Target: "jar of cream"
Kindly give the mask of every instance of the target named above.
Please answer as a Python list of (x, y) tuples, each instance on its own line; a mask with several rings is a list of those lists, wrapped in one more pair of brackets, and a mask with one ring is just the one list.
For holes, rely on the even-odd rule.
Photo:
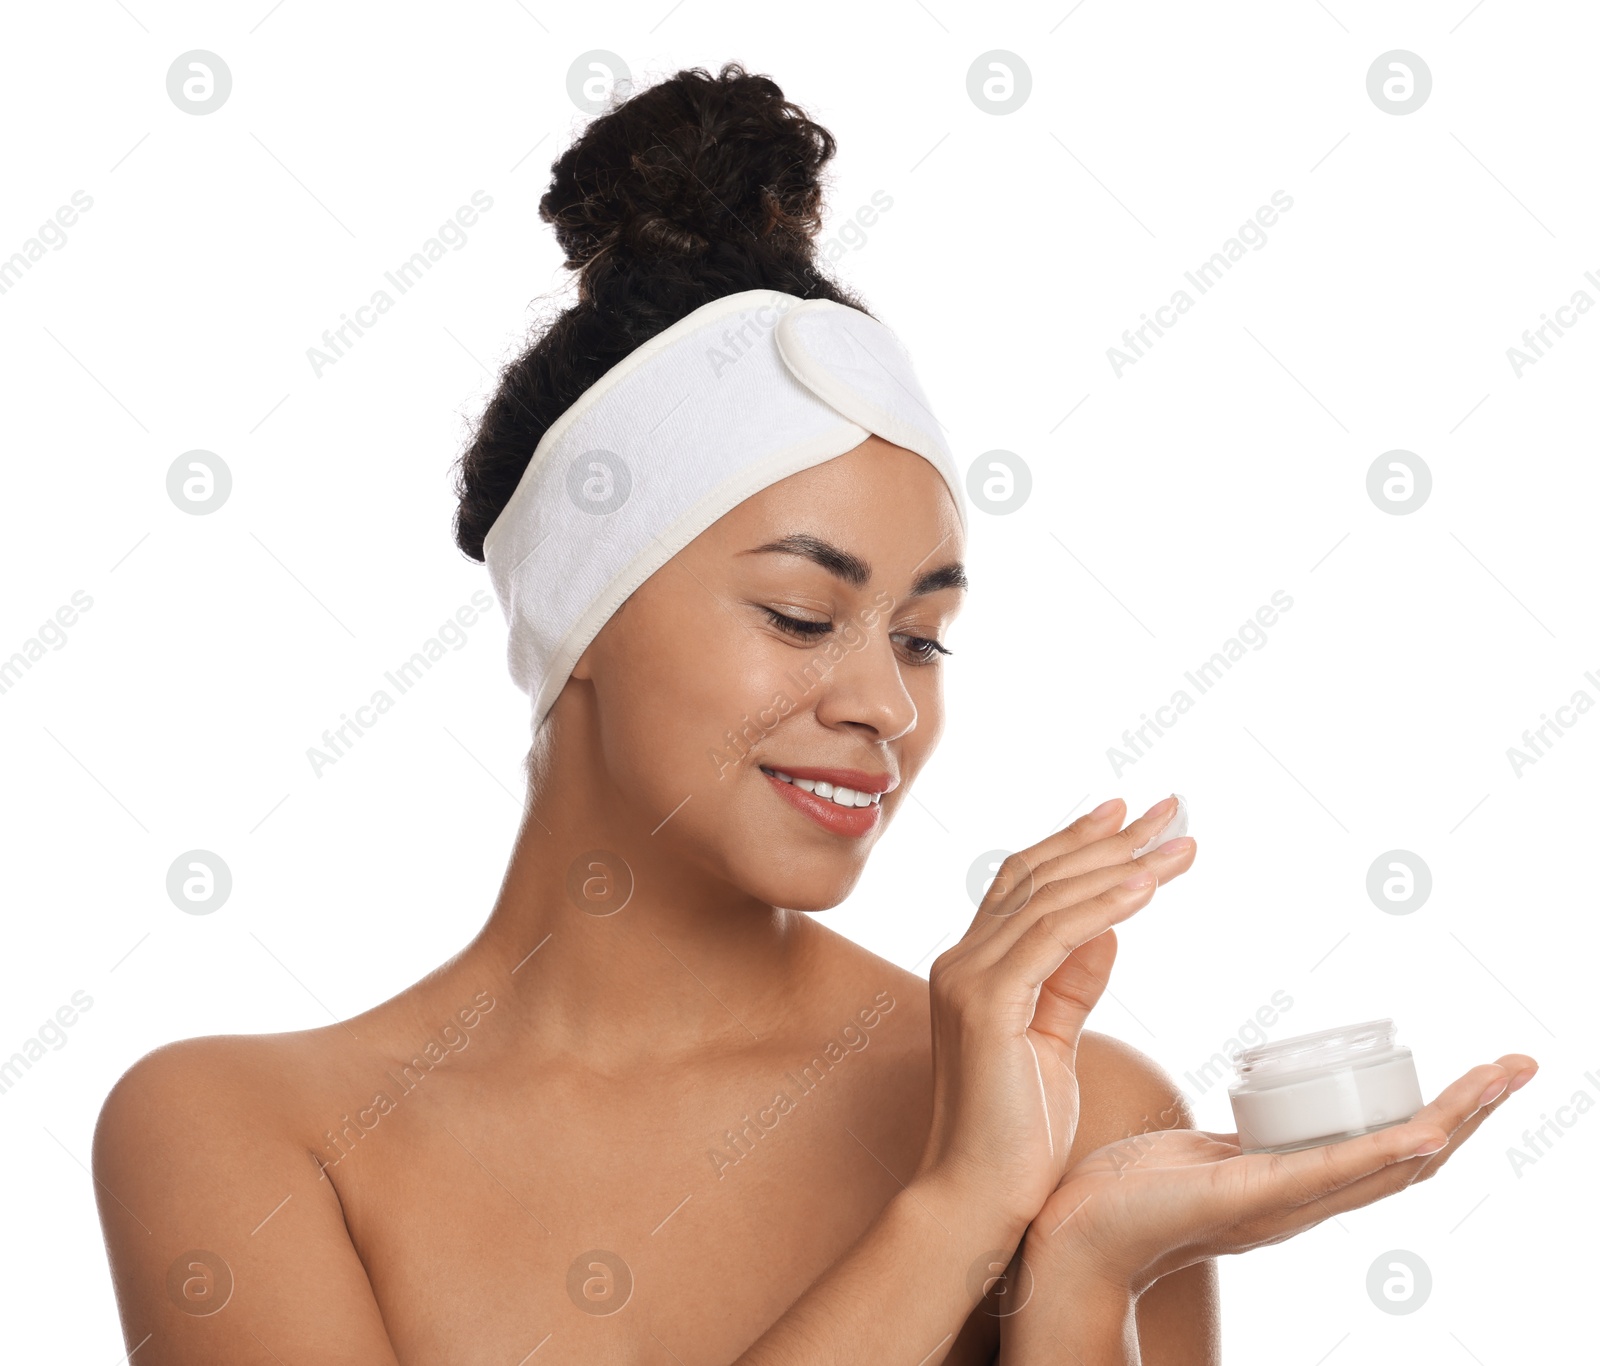
[(1244, 1050), (1234, 1060), (1237, 1078), (1229, 1090), (1241, 1151), (1281, 1153), (1336, 1142), (1409, 1120), (1424, 1104), (1410, 1049), (1396, 1044), (1394, 1020), (1383, 1019), (1288, 1038)]

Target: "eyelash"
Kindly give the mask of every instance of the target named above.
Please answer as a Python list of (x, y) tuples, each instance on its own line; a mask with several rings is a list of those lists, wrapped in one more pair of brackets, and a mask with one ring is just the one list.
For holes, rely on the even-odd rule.
[[(774, 626), (788, 634), (800, 639), (813, 640), (832, 632), (832, 622), (813, 622), (789, 617), (770, 608), (763, 608)], [(912, 644), (932, 648), (912, 651), (918, 664), (931, 664), (941, 655), (949, 655), (954, 653), (934, 639), (921, 637), (908, 637)]]

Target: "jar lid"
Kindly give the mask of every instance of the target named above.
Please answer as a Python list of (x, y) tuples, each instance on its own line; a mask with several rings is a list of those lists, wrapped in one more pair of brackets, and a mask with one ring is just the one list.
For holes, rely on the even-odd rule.
[(1239, 1084), (1281, 1078), (1292, 1074), (1361, 1063), (1395, 1050), (1396, 1022), (1387, 1018), (1295, 1036), (1246, 1049), (1236, 1057), (1235, 1066)]

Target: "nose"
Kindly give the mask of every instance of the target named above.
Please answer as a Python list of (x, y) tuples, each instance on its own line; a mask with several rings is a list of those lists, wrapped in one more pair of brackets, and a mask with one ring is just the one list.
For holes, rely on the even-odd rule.
[(829, 727), (847, 727), (870, 732), (870, 739), (881, 742), (896, 740), (909, 732), (917, 725), (918, 715), (915, 703), (907, 689), (885, 623), (874, 630), (859, 628), (853, 645), (844, 642), (844, 651), (825, 676), (815, 708), (818, 720)]

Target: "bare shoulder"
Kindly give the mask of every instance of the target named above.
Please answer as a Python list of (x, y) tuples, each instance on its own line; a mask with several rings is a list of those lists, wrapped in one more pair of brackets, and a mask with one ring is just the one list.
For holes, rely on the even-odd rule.
[(841, 993), (837, 1005), (852, 1005), (851, 1014), (860, 1012), (895, 1017), (894, 1033), (907, 1047), (927, 1049), (929, 1042), (929, 986), (926, 978), (893, 963), (813, 919), (823, 960), (827, 965), (825, 979)]
[(103, 1227), (116, 1271), (119, 1250), (154, 1238), (163, 1247), (162, 1225), (185, 1247), (218, 1247), (247, 1238), (287, 1194), (306, 1202), (312, 1186), (321, 1185), (315, 1204), (338, 1204), (330, 1183), (322, 1176), (302, 1136), (306, 1096), (315, 1090), (331, 1049), (314, 1031), (291, 1034), (198, 1037), (164, 1045), (141, 1057), (121, 1076), (102, 1105), (94, 1135), (92, 1164)]
[(1194, 1127), (1194, 1117), (1187, 1097), (1162, 1066), (1140, 1050), (1113, 1035), (1085, 1029), (1080, 1039), (1077, 1063), (1081, 1108), (1079, 1124), (1073, 1145), (1074, 1159), (1118, 1139), (1149, 1130)]
[(334, 1063), (337, 1051), (326, 1030), (313, 1030), (287, 1034), (213, 1036), (188, 1039), (159, 1047), (136, 1061), (115, 1084), (102, 1107), (94, 1138), (95, 1164), (112, 1170), (149, 1157), (176, 1138), (192, 1146), (226, 1139), (230, 1151), (251, 1150), (280, 1141), (295, 1130), (297, 1103), (314, 1088), (320, 1062)]
[(93, 1145), (93, 1174), (103, 1230), (128, 1347), (152, 1340), (152, 1359), (187, 1366), (235, 1353), (254, 1361), (262, 1342), (283, 1359), (329, 1362), (328, 1339), (359, 1345), (374, 1364), (394, 1361), (369, 1284), (347, 1233), (337, 1193), (303, 1140), (303, 1099), (316, 1090), (318, 1072), (337, 1058), (337, 1047), (318, 1030), (299, 1034), (197, 1038), (159, 1048), (134, 1063), (113, 1088), (101, 1110)]

